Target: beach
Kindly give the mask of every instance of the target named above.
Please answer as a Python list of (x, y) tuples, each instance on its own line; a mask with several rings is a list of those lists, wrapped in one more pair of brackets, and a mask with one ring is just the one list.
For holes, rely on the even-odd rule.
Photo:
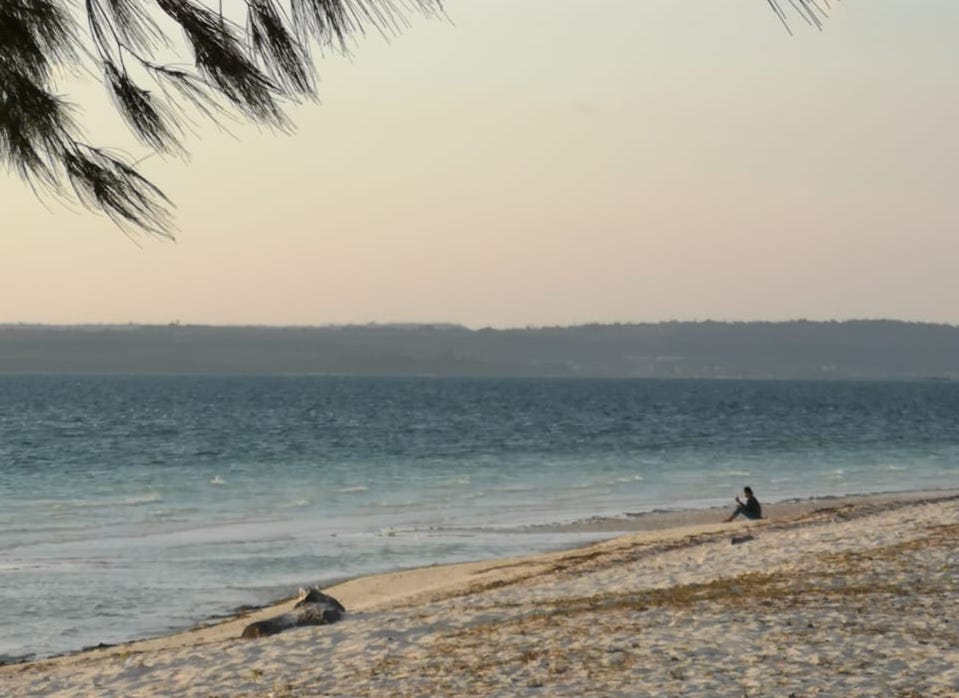
[(525, 557), (421, 568), (356, 579), (324, 589), (347, 607), (345, 619), (333, 625), (296, 628), (268, 638), (242, 640), (238, 637), (248, 623), (289, 610), (296, 599), (184, 633), (0, 668), (0, 693), (6, 696), (279, 696), (432, 695), (923, 696), (959, 696), (959, 633), (955, 611), (959, 596), (959, 492), (941, 491), (814, 500), (770, 505), (765, 520), (720, 523), (722, 511), (652, 513), (623, 524), (637, 530), (581, 548)]

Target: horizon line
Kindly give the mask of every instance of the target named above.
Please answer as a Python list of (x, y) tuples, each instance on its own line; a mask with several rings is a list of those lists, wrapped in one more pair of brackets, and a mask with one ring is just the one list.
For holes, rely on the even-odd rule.
[(78, 329), (183, 328), (242, 329), (360, 329), (365, 328), (456, 329), (474, 331), (528, 331), (585, 328), (590, 327), (634, 327), (664, 325), (703, 325), (710, 324), (743, 325), (830, 324), (881, 323), (911, 325), (924, 325), (936, 327), (959, 328), (959, 323), (922, 320), (910, 320), (888, 317), (853, 317), (841, 319), (834, 318), (826, 319), (795, 318), (774, 320), (764, 319), (739, 320), (691, 319), (616, 321), (588, 321), (566, 324), (528, 324), (524, 326), (471, 326), (463, 323), (451, 321), (379, 321), (313, 324), (227, 323), (183, 322), (176, 320), (167, 323), (157, 322), (90, 322), (68, 323), (18, 321), (0, 322), (0, 329)]

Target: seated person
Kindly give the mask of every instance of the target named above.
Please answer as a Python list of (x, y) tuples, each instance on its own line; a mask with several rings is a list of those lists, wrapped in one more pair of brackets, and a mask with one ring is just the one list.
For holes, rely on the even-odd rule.
[(739, 515), (743, 515), (748, 519), (753, 520), (762, 519), (761, 505), (754, 495), (751, 487), (747, 486), (743, 489), (746, 497), (746, 501), (742, 502), (737, 495), (735, 499), (737, 504), (735, 511), (724, 521), (728, 522), (733, 520)]

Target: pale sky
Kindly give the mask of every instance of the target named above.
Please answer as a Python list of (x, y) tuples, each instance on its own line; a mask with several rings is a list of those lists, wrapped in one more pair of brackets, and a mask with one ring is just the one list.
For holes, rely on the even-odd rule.
[[(477, 327), (700, 319), (722, 320), (879, 317), (959, 323), (959, 6), (955, 0), (842, 0), (820, 34), (794, 21), (795, 37), (787, 35), (762, 0), (447, 0), (450, 23), (420, 18), (390, 46), (375, 36), (358, 43), (353, 60), (321, 58), (321, 104), (293, 108), (297, 134), (276, 136), (245, 125), (231, 128), (237, 139), (210, 128), (190, 140), (190, 162), (150, 158), (142, 168), (178, 204), (176, 243), (142, 237), (135, 245), (104, 217), (37, 198), (15, 176), (0, 176), (0, 322), (286, 324), (446, 321)], [(99, 103), (100, 89), (82, 91), (91, 139), (146, 154)]]

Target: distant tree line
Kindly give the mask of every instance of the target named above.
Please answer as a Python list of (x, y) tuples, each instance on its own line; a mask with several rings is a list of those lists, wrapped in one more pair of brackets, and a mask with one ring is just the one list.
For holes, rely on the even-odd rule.
[(183, 325), (59, 327), (0, 325), (0, 373), (181, 373), (409, 375), (803, 379), (959, 380), (959, 326), (875, 320), (842, 322), (677, 322), (646, 324), (619, 324), (496, 330), (489, 328), (474, 330), (456, 325), (382, 325), (307, 327), (220, 327)]

